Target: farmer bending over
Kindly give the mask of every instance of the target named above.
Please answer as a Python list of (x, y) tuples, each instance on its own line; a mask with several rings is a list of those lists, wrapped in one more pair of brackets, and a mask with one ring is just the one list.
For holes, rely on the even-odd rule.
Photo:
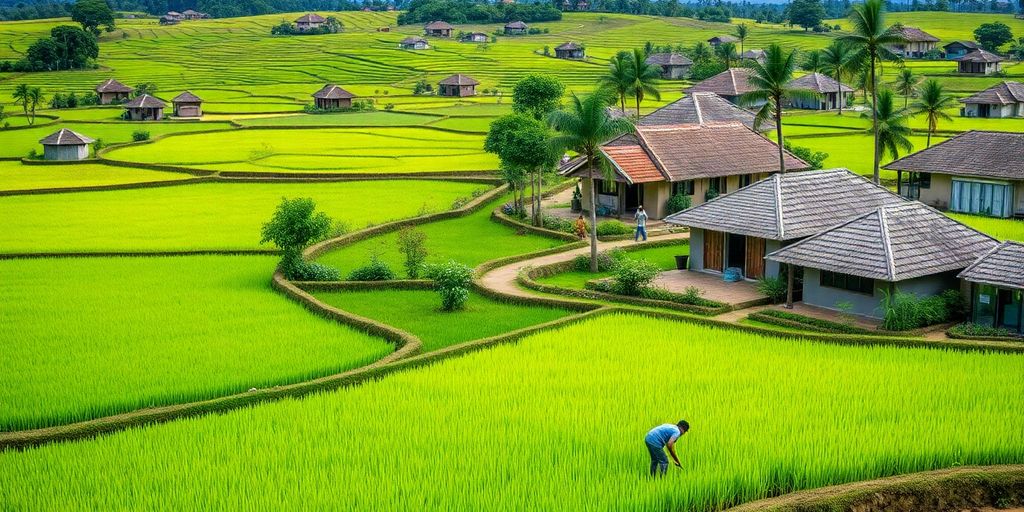
[(645, 435), (645, 442), (651, 458), (650, 473), (652, 477), (657, 476), (660, 469), (660, 475), (665, 475), (667, 471), (668, 461), (664, 450), (667, 449), (677, 467), (681, 466), (674, 447), (677, 440), (690, 429), (687, 421), (681, 420), (676, 424), (664, 424), (653, 428)]

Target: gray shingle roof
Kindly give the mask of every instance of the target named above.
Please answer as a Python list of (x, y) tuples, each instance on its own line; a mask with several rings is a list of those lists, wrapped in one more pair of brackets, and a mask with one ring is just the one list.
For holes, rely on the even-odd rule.
[(148, 94), (143, 94), (124, 104), (124, 108), (163, 108), (167, 105), (162, 101)]
[(775, 240), (792, 240), (814, 235), (849, 219), (874, 210), (881, 206), (906, 202), (906, 200), (846, 169), (839, 168), (819, 171), (790, 172), (776, 175), (666, 218), (666, 222), (693, 227), (753, 236)]
[(980, 257), (957, 276), (971, 282), (1007, 288), (1024, 289), (1024, 244), (1014, 241), (1008, 241), (999, 245)]
[(731, 68), (696, 84), (687, 91), (691, 93), (696, 92), (712, 92), (724, 96), (738, 96), (754, 90), (754, 88), (749, 84), (748, 79), (752, 72), (749, 68)]
[(334, 84), (326, 84), (323, 88), (312, 95), (314, 98), (323, 99), (338, 99), (351, 98), (355, 97), (353, 94)]
[(767, 260), (894, 282), (963, 269), (998, 244), (996, 240), (950, 218), (934, 209), (919, 202), (914, 201), (882, 207), (767, 255)]
[(430, 30), (450, 30), (454, 28), (452, 25), (444, 21), (432, 21), (425, 26), (425, 29)]
[(943, 48), (948, 50), (951, 46), (958, 45), (962, 46), (968, 50), (981, 48), (979, 44), (973, 41), (957, 40), (959, 41), (954, 41), (943, 46)]
[(172, 99), (172, 103), (201, 103), (203, 100), (194, 94), (189, 91), (185, 91)]
[(573, 50), (582, 49), (582, 46), (574, 42), (566, 42), (556, 47), (555, 50)]
[(993, 104), (1004, 105), (1017, 103), (1019, 102), (1024, 103), (1024, 84), (1012, 81), (1004, 81), (996, 85), (967, 97), (960, 100), (964, 104)]
[(411, 36), (403, 39), (399, 44), (406, 45), (413, 45), (417, 43), (426, 43), (427, 41), (420, 37), (415, 36)]
[(513, 21), (506, 24), (504, 28), (515, 29), (527, 29), (527, 24), (521, 21)]
[(907, 42), (939, 42), (940, 39), (916, 27), (903, 26), (900, 31)]
[(302, 16), (295, 20), (296, 23), (322, 23), (326, 21), (326, 19), (318, 14), (314, 13), (309, 13)]
[(134, 89), (112, 78), (105, 81), (96, 87), (95, 91), (99, 93), (130, 93)]
[(707, 41), (710, 43), (718, 43), (737, 42), (740, 40), (736, 37), (731, 35), (719, 35), (708, 39)]
[(460, 74), (456, 74), (448, 77), (438, 82), (441, 85), (456, 85), (460, 86), (465, 85), (479, 85), (478, 81), (467, 75)]
[(842, 84), (834, 79), (821, 73), (813, 72), (792, 80), (788, 84), (790, 88), (809, 90), (816, 93), (838, 92), (841, 85), (843, 92), (851, 92), (855, 89), (845, 84)]
[(919, 172), (930, 172), (955, 175), (1009, 179), (1024, 179), (1024, 133), (981, 131), (969, 131), (925, 149), (899, 159), (885, 166), (886, 169)]
[[(699, 124), (721, 122), (739, 122), (752, 129), (754, 128), (754, 114), (731, 103), (716, 94), (708, 92), (699, 92), (690, 94), (683, 98), (658, 109), (639, 120), (639, 125), (646, 126), (676, 124)], [(767, 121), (760, 128), (760, 132), (775, 129), (774, 122)]]
[(646, 58), (645, 62), (648, 64), (663, 66), (689, 66), (693, 64), (692, 60), (684, 55), (677, 53), (652, 53)]
[(67, 145), (83, 145), (95, 142), (95, 140), (68, 129), (64, 128), (38, 141), (44, 145), (64, 146)]
[(766, 58), (766, 52), (762, 49), (749, 49), (740, 54), (740, 59), (758, 60)]
[(1005, 60), (1004, 58), (1000, 56), (983, 49), (975, 49), (964, 55), (952, 60), (966, 62), (971, 62), (990, 63), (1001, 62)]

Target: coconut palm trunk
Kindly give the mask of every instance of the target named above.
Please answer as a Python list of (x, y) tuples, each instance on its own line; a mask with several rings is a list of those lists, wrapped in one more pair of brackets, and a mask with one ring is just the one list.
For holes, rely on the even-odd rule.
[(872, 117), (873, 147), (873, 180), (876, 185), (880, 184), (880, 154), (878, 125), (877, 96), (877, 82), (875, 61), (876, 57), (873, 52), (869, 57), (870, 61), (870, 75), (872, 102)]
[(587, 153), (587, 159), (590, 187), (590, 222), (591, 220), (590, 231), (591, 244), (590, 251), (590, 270), (593, 274), (598, 272), (597, 245), (597, 217), (596, 210), (597, 206), (596, 199), (596, 186), (594, 172), (593, 154)]

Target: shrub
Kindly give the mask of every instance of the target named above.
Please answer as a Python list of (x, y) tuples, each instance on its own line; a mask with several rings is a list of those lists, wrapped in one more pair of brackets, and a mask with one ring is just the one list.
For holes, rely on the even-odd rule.
[(981, 325), (968, 322), (951, 327), (948, 332), (953, 335), (972, 337), (991, 337), (995, 338), (1002, 337), (1010, 337), (1015, 336), (1009, 330), (1002, 328)]
[(282, 272), (288, 279), (302, 281), (336, 281), (340, 279), (340, 274), (337, 269), (319, 263), (306, 261), (297, 253), (288, 253), (283, 259), (281, 265)]
[(428, 254), (425, 244), (427, 238), (425, 233), (419, 230), (412, 228), (406, 228), (399, 231), (398, 240), (399, 251), (404, 255), (405, 259), (404, 264), (407, 274), (410, 279), (416, 279), (419, 275), (425, 260)]
[(779, 303), (785, 300), (787, 293), (787, 285), (786, 280), (778, 276), (773, 277), (765, 277), (758, 280), (757, 285), (757, 291), (767, 296), (772, 303)]
[(428, 94), (432, 93), (433, 89), (432, 85), (424, 79), (420, 79), (414, 86), (413, 93), (416, 95)]
[(132, 133), (132, 137), (133, 141), (138, 142), (145, 141), (150, 139), (150, 132), (145, 130), (137, 130)]
[(375, 255), (371, 257), (371, 261), (365, 265), (357, 268), (351, 271), (347, 279), (351, 281), (386, 281), (395, 279), (396, 275), (387, 264)]
[[(880, 334), (878, 332), (867, 330), (844, 323), (830, 321), (786, 311), (782, 311), (775, 309), (766, 309), (749, 315), (751, 319), (786, 327), (797, 327), (809, 330), (828, 333), (874, 335)], [(783, 320), (781, 322), (772, 321), (773, 319)]]
[(427, 268), (427, 274), (434, 282), (442, 301), (442, 310), (451, 311), (462, 309), (469, 297), (469, 290), (472, 282), (473, 274), (472, 268), (454, 261), (449, 261), (448, 263), (431, 265)]
[(632, 296), (639, 296), (643, 290), (649, 287), (659, 272), (660, 270), (658, 266), (644, 259), (635, 259), (626, 257), (620, 260), (615, 270), (615, 275), (616, 291), (621, 294)]
[(542, 226), (547, 229), (571, 234), (575, 233), (575, 227), (573, 222), (563, 218), (549, 215), (544, 215), (542, 218)]
[(964, 302), (957, 290), (947, 290), (939, 295), (920, 298), (911, 293), (905, 293), (897, 291), (891, 295), (885, 293), (882, 302), (882, 307), (884, 311), (883, 328), (894, 331), (905, 331), (945, 322), (962, 315), (965, 308)]
[(610, 236), (630, 234), (634, 231), (629, 225), (617, 220), (607, 220), (598, 223), (597, 228), (597, 232), (598, 236)]
[[(624, 252), (620, 249), (610, 249), (612, 250), (602, 251), (597, 254), (598, 264), (598, 272), (604, 272), (613, 270), (617, 267), (618, 263), (623, 257)], [(590, 269), (590, 256), (586, 255), (580, 255), (573, 259), (573, 267), (575, 271), (588, 272)]]
[(691, 207), (692, 203), (692, 199), (689, 195), (678, 193), (669, 198), (666, 204), (667, 214), (673, 214), (685, 210)]

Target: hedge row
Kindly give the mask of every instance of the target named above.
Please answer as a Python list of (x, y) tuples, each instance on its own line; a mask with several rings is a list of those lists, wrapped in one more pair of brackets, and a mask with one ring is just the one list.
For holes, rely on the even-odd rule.
[(557, 239), (572, 242), (580, 240), (577, 236), (570, 234), (541, 227), (534, 226), (531, 224), (525, 223), (503, 213), (500, 207), (492, 212), (492, 220), (501, 224), (509, 226), (522, 232), (528, 232), (549, 238)]
[(816, 318), (791, 312), (769, 309), (751, 313), (748, 318), (761, 322), (786, 327), (793, 327), (820, 332), (840, 334), (881, 335), (888, 335), (905, 336), (907, 333), (895, 333), (874, 331), (840, 323)]

